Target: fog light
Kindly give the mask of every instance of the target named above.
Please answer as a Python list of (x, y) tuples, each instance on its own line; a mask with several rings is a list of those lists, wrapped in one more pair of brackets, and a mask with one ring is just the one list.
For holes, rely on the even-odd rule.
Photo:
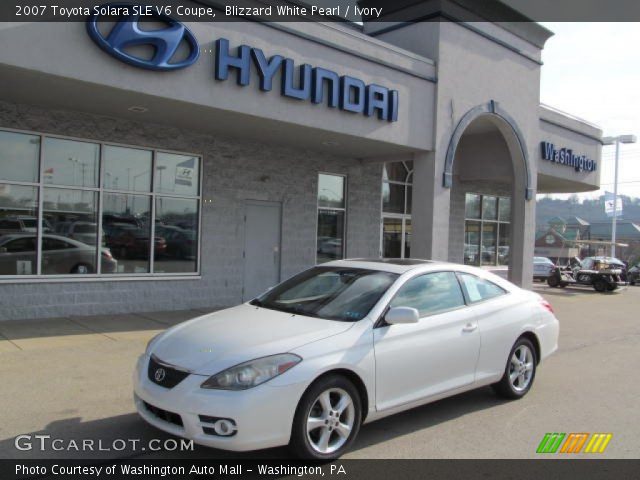
[(214, 430), (218, 435), (223, 436), (229, 436), (235, 433), (236, 427), (230, 420), (222, 419), (217, 421), (214, 425)]

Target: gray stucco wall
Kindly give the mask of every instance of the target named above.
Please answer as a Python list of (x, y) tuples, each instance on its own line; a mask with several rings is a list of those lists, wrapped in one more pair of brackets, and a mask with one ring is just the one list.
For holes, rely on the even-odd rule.
[(126, 121), (121, 119), (0, 102), (0, 127), (28, 130), (110, 142), (190, 152), (203, 155), (203, 199), (212, 201), (203, 203), (201, 279), (187, 280), (98, 281), (73, 281), (61, 283), (0, 283), (0, 320), (13, 319), (192, 308), (233, 305), (241, 302), (243, 276), (244, 220), (245, 199), (280, 201), (283, 207), (281, 274), (283, 279), (315, 264), (317, 176), (319, 171), (348, 175), (347, 256), (379, 256), (379, 241), (381, 165), (365, 165), (355, 159), (342, 158), (308, 150), (301, 150), (185, 131), (164, 126)]

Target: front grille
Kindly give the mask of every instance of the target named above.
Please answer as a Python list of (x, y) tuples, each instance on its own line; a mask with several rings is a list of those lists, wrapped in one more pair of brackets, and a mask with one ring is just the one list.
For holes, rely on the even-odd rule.
[(178, 426), (183, 427), (183, 422), (181, 417), (179, 414), (161, 409), (148, 403), (143, 401), (143, 403), (146, 409), (155, 416), (167, 422)]
[(148, 378), (154, 383), (166, 388), (173, 388), (188, 376), (188, 372), (177, 369), (160, 362), (153, 356), (151, 356), (148, 368)]

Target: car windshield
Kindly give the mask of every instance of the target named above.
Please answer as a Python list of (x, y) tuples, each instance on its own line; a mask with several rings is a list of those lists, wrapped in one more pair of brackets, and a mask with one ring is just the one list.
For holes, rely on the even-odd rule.
[(372, 270), (343, 267), (316, 267), (299, 274), (277, 286), (251, 302), (252, 305), (295, 314), (333, 320), (353, 322), (365, 317), (384, 293), (399, 276), (392, 273)]

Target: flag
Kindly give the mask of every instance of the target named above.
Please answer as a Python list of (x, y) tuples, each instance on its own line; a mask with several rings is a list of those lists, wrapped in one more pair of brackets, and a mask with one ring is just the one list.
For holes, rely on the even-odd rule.
[(617, 197), (616, 202), (615, 209), (614, 206), (614, 195), (609, 192), (605, 192), (605, 212), (607, 216), (612, 217), (614, 216), (614, 209), (615, 211), (615, 217), (622, 217), (623, 211), (623, 205), (621, 197)]
[(196, 158), (192, 157), (185, 161), (177, 164), (176, 169), (175, 180), (175, 184), (178, 185), (192, 186), (194, 178)]

